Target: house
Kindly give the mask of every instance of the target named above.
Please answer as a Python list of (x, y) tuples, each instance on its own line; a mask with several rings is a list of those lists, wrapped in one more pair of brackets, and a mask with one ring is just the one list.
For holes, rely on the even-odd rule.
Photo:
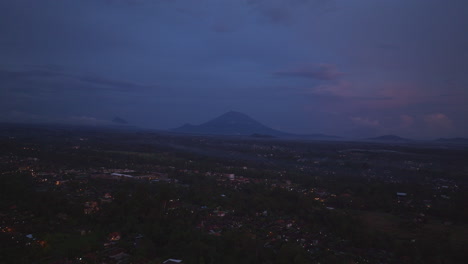
[(167, 260), (162, 263), (164, 264), (183, 264), (182, 260), (174, 259), (167, 259)]
[(108, 250), (106, 254), (108, 258), (112, 259), (117, 263), (122, 263), (122, 261), (129, 258), (130, 256), (130, 255), (126, 253), (125, 249), (121, 248), (113, 248), (109, 250)]
[(119, 241), (121, 238), (121, 236), (119, 232), (113, 232), (108, 235), (108, 240), (111, 241)]
[(130, 257), (130, 255), (122, 251), (122, 252), (117, 253), (109, 256), (109, 258), (114, 259), (116, 261), (121, 262), (121, 261)]
[(108, 203), (112, 202), (113, 198), (111, 194), (110, 193), (106, 193), (101, 199), (100, 197), (101, 202), (104, 203)]
[(99, 211), (99, 207), (97, 202), (95, 201), (87, 201), (89, 202), (85, 202), (84, 207), (84, 214), (88, 215), (91, 214), (95, 213), (95, 212)]

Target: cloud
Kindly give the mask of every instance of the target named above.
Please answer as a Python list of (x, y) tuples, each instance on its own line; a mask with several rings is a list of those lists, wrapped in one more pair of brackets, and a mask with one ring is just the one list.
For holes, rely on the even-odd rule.
[(434, 113), (436, 114), (425, 115), (424, 120), (428, 126), (432, 129), (447, 130), (449, 130), (453, 128), (453, 123), (445, 114), (439, 113)]
[(64, 124), (85, 125), (110, 125), (113, 123), (109, 120), (105, 120), (90, 116), (63, 116), (61, 117), (57, 116), (53, 117), (48, 115), (44, 115), (38, 114), (22, 111), (17, 111), (13, 111), (5, 112), (0, 115), (0, 119), (4, 121), (11, 122), (15, 122), (39, 123), (43, 122), (50, 123), (60, 123)]
[(346, 81), (340, 81), (329, 84), (322, 84), (317, 86), (313, 88), (313, 93), (318, 94), (330, 95), (341, 96), (350, 96), (352, 92), (350, 89), (352, 88), (350, 82)]
[(44, 121), (49, 121), (49, 119), (43, 118), (45, 117), (40, 115), (29, 113), (27, 113), (23, 111), (11, 110), (13, 111), (2, 111), (0, 114), (0, 118), (2, 121), (11, 122), (29, 122), (33, 123), (39, 121), (37, 120)]
[(109, 79), (104, 77), (94, 76), (83, 76), (78, 79), (83, 82), (87, 82), (92, 84), (110, 87), (112, 88), (131, 89), (129, 88), (136, 89), (147, 89), (155, 88), (159, 87), (155, 85), (150, 85), (133, 82), (122, 80)]
[(128, 81), (108, 78), (102, 76), (81, 74), (79, 73), (69, 73), (62, 71), (57, 67), (44, 66), (42, 69), (24, 70), (0, 70), (0, 83), (12, 82), (29, 80), (42, 81), (46, 79), (51, 79), (62, 80), (66, 79), (91, 84), (97, 88), (121, 91), (132, 91), (136, 89), (146, 89), (157, 88), (157, 85), (151, 85)]
[(404, 114), (400, 116), (401, 124), (401, 126), (407, 128), (405, 127), (409, 127), (413, 125), (414, 123), (414, 119), (413, 117), (409, 115)]
[(23, 80), (26, 78), (34, 77), (38, 78), (59, 77), (65, 77), (68, 75), (57, 73), (59, 72), (54, 72), (46, 70), (26, 70), (20, 71), (4, 70), (0, 70), (0, 82), (8, 81)]
[(376, 44), (376, 47), (383, 50), (392, 51), (397, 51), (401, 50), (401, 46), (395, 44), (389, 43), (378, 43), (380, 44)]
[[(114, 5), (119, 4), (117, 5), (135, 6), (140, 6), (140, 5), (152, 3), (156, 2), (158, 1), (150, 0), (102, 0), (100, 1), (108, 5)], [(85, 1), (92, 2), (96, 2), (96, 0), (87, 0)]]
[(372, 120), (368, 118), (360, 117), (351, 117), (350, 120), (354, 123), (358, 125), (369, 127), (378, 127), (380, 126), (380, 122), (377, 120)]
[(289, 70), (284, 70), (275, 72), (274, 75), (281, 76), (299, 77), (312, 79), (324, 81), (336, 80), (344, 74), (337, 69), (336, 65), (330, 64), (311, 64)]
[(213, 25), (212, 29), (214, 32), (221, 33), (225, 33), (234, 32), (234, 28), (224, 23), (217, 23)]
[(310, 16), (312, 10), (323, 10), (330, 6), (333, 1), (315, 0), (247, 0), (247, 2), (253, 10), (257, 11), (271, 22), (276, 23), (289, 23), (296, 17), (295, 14), (300, 11), (307, 10)]
[(306, 93), (310, 94), (330, 96), (339, 97), (345, 97), (351, 101), (358, 102), (362, 105), (384, 104), (395, 99), (393, 97), (384, 95), (377, 93), (364, 89), (360, 86), (347, 80), (336, 80), (330, 82), (322, 83), (306, 90)]
[(57, 119), (57, 121), (65, 123), (77, 124), (82, 125), (108, 125), (112, 123), (111, 121), (107, 120), (102, 120), (94, 117), (86, 116), (70, 116), (72, 117), (68, 117), (61, 119)]

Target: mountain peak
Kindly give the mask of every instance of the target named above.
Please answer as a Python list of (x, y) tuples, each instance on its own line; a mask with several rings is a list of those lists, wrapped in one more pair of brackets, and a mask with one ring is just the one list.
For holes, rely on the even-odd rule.
[(234, 111), (230, 111), (221, 115), (214, 119), (226, 119), (243, 120), (241, 119), (248, 120), (255, 120), (246, 114), (240, 112)]
[(260, 124), (260, 123), (249, 116), (243, 113), (234, 111), (229, 111), (208, 122), (208, 123), (212, 122), (231, 123), (229, 124), (240, 123), (253, 123)]
[(124, 124), (128, 124), (128, 122), (122, 118), (118, 117), (115, 117), (112, 121), (113, 123)]
[(243, 113), (236, 111), (230, 110), (232, 111), (229, 111), (221, 115), (222, 116), (238, 116), (249, 117), (249, 116)]
[(209, 121), (199, 125), (195, 125), (189, 126), (185, 125), (181, 127), (172, 130), (176, 132), (187, 133), (204, 134), (223, 135), (249, 135), (253, 134), (274, 135), (285, 134), (275, 130), (266, 126), (255, 120), (249, 116), (243, 113), (235, 111), (229, 111)]

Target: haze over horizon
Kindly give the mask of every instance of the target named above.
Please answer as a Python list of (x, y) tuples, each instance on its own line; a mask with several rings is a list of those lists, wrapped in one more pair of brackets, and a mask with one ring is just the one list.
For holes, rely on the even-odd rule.
[(411, 138), (468, 137), (468, 33), (468, 1), (421, 0), (407, 1), (362, 0), (356, 1), (334, 0), (98, 0), (5, 0), (0, 3), (0, 122), (51, 122), (85, 124), (108, 124), (116, 115), (137, 126), (160, 129), (176, 128), (186, 123), (201, 124), (231, 110), (239, 111), (274, 129), (297, 134), (321, 133), (348, 137), (369, 137), (390, 134)]

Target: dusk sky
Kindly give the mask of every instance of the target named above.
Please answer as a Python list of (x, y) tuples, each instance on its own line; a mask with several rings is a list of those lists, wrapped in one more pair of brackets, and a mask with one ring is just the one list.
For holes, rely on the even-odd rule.
[(175, 128), (185, 123), (199, 124), (231, 110), (242, 112), (271, 127), (287, 132), (305, 134), (321, 133), (351, 137), (366, 137), (390, 134), (419, 139), (468, 136), (468, 1), (464, 0), (0, 0), (0, 121), (15, 122), (42, 122), (88, 124), (107, 124), (117, 115), (135, 126), (159, 129)]

